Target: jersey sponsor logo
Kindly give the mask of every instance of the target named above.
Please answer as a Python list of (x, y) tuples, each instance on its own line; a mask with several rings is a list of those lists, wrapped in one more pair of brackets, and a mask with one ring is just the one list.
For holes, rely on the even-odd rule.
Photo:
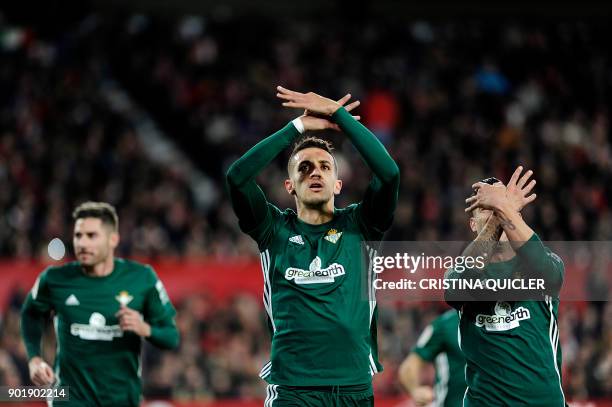
[(304, 245), (304, 241), (301, 235), (296, 235), (290, 238), (289, 239), (290, 242), (295, 243), (300, 245)]
[(296, 284), (333, 283), (336, 277), (344, 275), (345, 273), (344, 267), (338, 263), (334, 263), (325, 268), (321, 268), (321, 260), (318, 255), (309, 265), (309, 270), (291, 267), (286, 269), (285, 274), (285, 278), (288, 280), (294, 280)]
[(327, 233), (327, 235), (323, 238), (326, 240), (334, 244), (336, 244), (342, 235), (342, 232), (339, 232), (335, 229), (330, 229)]
[(506, 331), (520, 326), (520, 321), (530, 319), (530, 311), (524, 307), (520, 307), (512, 311), (512, 308), (510, 304), (506, 302), (497, 302), (494, 309), (495, 315), (477, 314), (475, 323), (479, 328), (484, 326), (487, 331)]
[(107, 326), (105, 317), (101, 314), (97, 312), (93, 312), (89, 319), (89, 324), (83, 324), (73, 323), (70, 327), (70, 331), (73, 336), (77, 336), (84, 340), (92, 340), (111, 341), (116, 337), (123, 337), (123, 332), (119, 325), (113, 325)]
[(130, 294), (126, 291), (121, 291), (115, 298), (122, 306), (126, 306), (133, 300), (133, 296), (129, 295)]
[(76, 296), (73, 294), (72, 294), (68, 296), (65, 302), (65, 305), (70, 306), (76, 306), (80, 305), (80, 303)]

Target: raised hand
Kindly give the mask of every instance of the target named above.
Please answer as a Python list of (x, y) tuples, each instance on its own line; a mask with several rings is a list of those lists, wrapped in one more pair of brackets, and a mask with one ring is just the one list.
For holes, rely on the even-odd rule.
[(519, 212), (528, 204), (534, 201), (537, 195), (534, 193), (529, 195), (536, 183), (535, 179), (528, 182), (534, 171), (529, 170), (522, 175), (523, 167), (519, 166), (514, 172), (506, 187), (507, 195), (509, 202), (516, 211)]
[(277, 97), (284, 100), (283, 106), (294, 108), (305, 109), (313, 113), (328, 116), (330, 116), (343, 105), (338, 102), (319, 95), (313, 92), (303, 93), (298, 92), (287, 89), (277, 85)]
[(500, 182), (491, 185), (483, 182), (479, 182), (472, 185), (472, 189), (476, 190), (476, 195), (470, 197), (465, 200), (466, 204), (469, 205), (465, 210), (465, 212), (470, 212), (476, 208), (495, 210), (498, 209), (508, 201), (507, 190), (505, 186)]
[[(333, 114), (337, 108), (344, 106), (347, 111), (351, 111), (360, 105), (360, 101), (354, 101), (347, 105), (346, 104), (352, 97), (350, 93), (346, 95), (337, 101), (325, 98), (311, 92), (306, 94), (292, 91), (279, 86), (277, 96), (282, 99), (287, 100), (298, 100), (298, 102), (284, 102), (282, 106), (300, 108), (304, 108), (304, 114), (299, 118), (304, 126), (305, 130), (321, 130), (330, 129), (340, 131), (338, 125), (329, 120), (327, 112), (322, 114), (323, 106), (334, 106), (335, 108), (329, 115)], [(360, 116), (353, 116), (356, 120), (360, 120)]]

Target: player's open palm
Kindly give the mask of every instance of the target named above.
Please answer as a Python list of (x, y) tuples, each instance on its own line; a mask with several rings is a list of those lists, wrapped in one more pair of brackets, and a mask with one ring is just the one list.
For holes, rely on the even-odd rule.
[(324, 97), (313, 92), (303, 93), (287, 89), (277, 85), (277, 97), (284, 100), (283, 106), (294, 108), (305, 109), (313, 113), (321, 115), (330, 116), (341, 107), (340, 103), (331, 99)]
[[(340, 131), (339, 125), (331, 121), (328, 117), (305, 107), (304, 114), (300, 118), (304, 127), (304, 130), (311, 130), (313, 131), (330, 129)], [(346, 110), (350, 112), (361, 103), (358, 101), (354, 101), (346, 106), (346, 104), (352, 97), (350, 93), (333, 103), (339, 106), (344, 106)], [(352, 116), (355, 120), (360, 120), (360, 116)], [(284, 107), (288, 105), (283, 102)], [(291, 108), (295, 106), (287, 106)], [(281, 89), (285, 89), (280, 87), (279, 87)]]
[(508, 199), (512, 206), (519, 212), (528, 204), (532, 202), (536, 199), (536, 193), (530, 194), (536, 183), (535, 179), (530, 181), (529, 180), (533, 174), (533, 170), (528, 170), (521, 176), (523, 169), (520, 165), (514, 172), (506, 187)]
[[(355, 101), (345, 106), (352, 96), (349, 93), (337, 101), (324, 97), (313, 92), (303, 93), (294, 91), (278, 86), (277, 89), (277, 97), (283, 100), (282, 106), (293, 108), (305, 109), (307, 115), (312, 116), (324, 116), (321, 118), (326, 118), (326, 116), (330, 116), (343, 106), (349, 112), (361, 104), (359, 101)], [(359, 116), (352, 116), (356, 119), (359, 120)]]
[(41, 357), (35, 357), (30, 360), (29, 365), (29, 369), (30, 377), (33, 383), (38, 386), (47, 386), (52, 385), (55, 380), (55, 377), (52, 369)]

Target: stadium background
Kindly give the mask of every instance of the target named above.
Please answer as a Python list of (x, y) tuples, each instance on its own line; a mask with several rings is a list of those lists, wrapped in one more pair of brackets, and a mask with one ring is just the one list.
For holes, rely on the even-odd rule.
[[(40, 269), (53, 262), (46, 253), (49, 241), (57, 236), (69, 244), (71, 237), (70, 209), (86, 199), (105, 200), (118, 206), (122, 241), (118, 254), (151, 262), (162, 277), (177, 308), (182, 341), (179, 351), (164, 353), (145, 347), (144, 396), (189, 405), (260, 405), (265, 389), (256, 374), (267, 356), (269, 339), (265, 328), (255, 244), (240, 232), (223, 188), (223, 171), (246, 149), (294, 117), (296, 112), (284, 111), (274, 96), (276, 84), (338, 97), (349, 90), (364, 103), (360, 109), (363, 120), (386, 144), (402, 170), (400, 202), (388, 240), (469, 240), (462, 202), (472, 181), (492, 174), (506, 181), (518, 162), (536, 171), (538, 201), (524, 215), (544, 240), (612, 240), (612, 137), (609, 120), (612, 85), (609, 9), (592, 3), (519, 6), (506, 1), (495, 7), (474, 1), (462, 4), (434, 1), (422, 6), (395, 2), (248, 2), (236, 0), (223, 3), (135, 1), (22, 3), (0, 6), (0, 256), (0, 385), (29, 384), (25, 355), (18, 331), (18, 308)], [(565, 395), (571, 400), (612, 406), (612, 305), (586, 301), (562, 303), (560, 320)], [(380, 345), (385, 372), (374, 379), (378, 405), (410, 405), (397, 385), (396, 370), (425, 325), (446, 306), (409, 300), (381, 308)], [(332, 133), (345, 186), (338, 207), (359, 199), (370, 174), (343, 137)], [(293, 204), (280, 187), (285, 174), (282, 158), (259, 178), (270, 199), (283, 207)], [(611, 281), (581, 280), (587, 299)], [(54, 348), (50, 331), (44, 354), (52, 358)]]

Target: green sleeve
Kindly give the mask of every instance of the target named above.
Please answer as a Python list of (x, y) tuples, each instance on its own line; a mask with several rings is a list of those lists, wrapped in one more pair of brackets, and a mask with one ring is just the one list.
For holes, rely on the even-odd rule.
[(49, 316), (49, 313), (52, 309), (47, 282), (47, 269), (40, 274), (31, 290), (28, 294), (21, 310), (21, 333), (29, 359), (41, 355), (41, 344), (45, 318)]
[(258, 143), (230, 166), (226, 175), (226, 181), (232, 206), (239, 220), (239, 225), (242, 231), (248, 234), (260, 243), (269, 230), (272, 224), (271, 219), (274, 215), (274, 209), (267, 201), (265, 195), (255, 180), (258, 174), (267, 166), (301, 134), (290, 122), (282, 129)]
[(544, 278), (548, 293), (558, 295), (562, 285), (564, 276), (564, 263), (560, 257), (543, 244), (538, 235), (534, 233), (531, 238), (520, 247), (516, 252), (518, 257), (524, 265), (530, 276)]
[(382, 233), (390, 227), (395, 209), (397, 204), (399, 188), (399, 168), (382, 144), (372, 132), (355, 119), (344, 108), (340, 108), (332, 115), (332, 119), (347, 135), (374, 175), (370, 183), (360, 206), (360, 216), (366, 228), (375, 236), (382, 237)]
[(425, 328), (418, 339), (416, 344), (412, 350), (415, 353), (423, 359), (427, 361), (432, 362), (438, 354), (444, 351), (444, 335), (441, 328), (436, 320)]
[(151, 328), (151, 336), (147, 339), (153, 344), (161, 348), (168, 349), (173, 349), (179, 346), (179, 334), (175, 322), (176, 311), (173, 306), (162, 283), (158, 278), (152, 269), (149, 269), (153, 277), (153, 283), (147, 294), (145, 307), (143, 315), (146, 322), (150, 324)]

